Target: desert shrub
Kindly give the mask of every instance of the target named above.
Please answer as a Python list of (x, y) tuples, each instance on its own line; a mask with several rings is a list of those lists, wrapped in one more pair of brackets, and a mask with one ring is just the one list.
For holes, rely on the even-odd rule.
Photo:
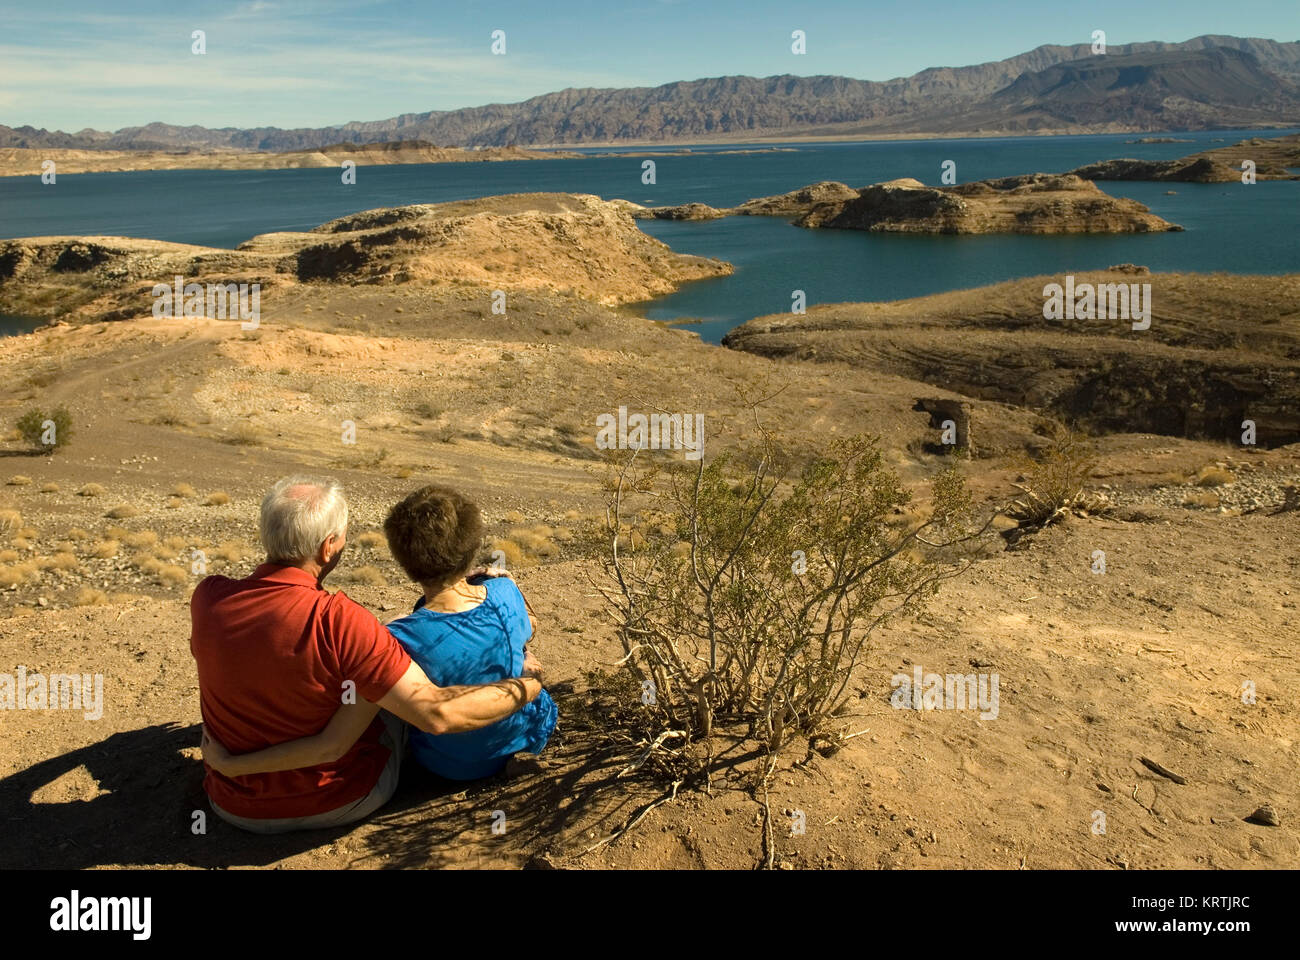
[(507, 569), (519, 568), (528, 565), (524, 550), (517, 544), (509, 540), (498, 539), (493, 541), (490, 546), (491, 556), (488, 560), (499, 559)]
[(16, 426), (23, 440), (35, 447), (50, 453), (67, 446), (73, 435), (71, 416), (65, 407), (61, 406), (53, 410), (29, 409), (16, 421)]
[(208, 495), (203, 502), (203, 506), (219, 506), (229, 504), (230, 498), (228, 494), (223, 491), (217, 491)]
[(251, 552), (245, 544), (233, 541), (224, 541), (217, 546), (211, 549), (208, 553), (209, 558), (219, 559), (231, 563), (237, 562), (248, 556)]
[(0, 550), (0, 563), (8, 564), (16, 562), (22, 557), (18, 551), (11, 549)]
[(1052, 435), (1051, 440), (1038, 459), (1021, 464), (1025, 480), (1014, 485), (1022, 492), (1005, 512), (1024, 527), (1041, 528), (1049, 525), (1073, 509), (1087, 505), (1089, 498), (1085, 488), (1096, 466), (1092, 447), (1082, 436), (1067, 428), (1057, 426)]
[(369, 549), (379, 549), (386, 548), (387, 544), (386, 538), (383, 533), (376, 531), (368, 531), (363, 533), (357, 538), (357, 542), (362, 548)]
[(1219, 486), (1235, 482), (1235, 475), (1229, 470), (1213, 465), (1209, 465), (1199, 470), (1196, 476), (1196, 482), (1198, 486), (1204, 487)]
[(165, 539), (162, 545), (169, 551), (172, 556), (176, 556), (186, 549), (188, 545), (188, 539), (178, 536), (172, 536)]
[(76, 491), (78, 496), (89, 497), (101, 496), (105, 493), (105, 489), (102, 485), (95, 483), (90, 483), (84, 485)]
[(187, 582), (189, 578), (189, 572), (183, 567), (169, 564), (161, 565), (156, 572), (157, 578), (163, 586), (178, 586)]
[[(654, 469), (635, 471), (636, 453), (620, 455), (609, 481), (606, 568), (613, 585), (605, 591), (626, 656), (625, 665), (680, 737), (709, 737), (716, 718), (744, 724), (773, 751), (795, 734), (832, 739), (831, 719), (850, 696), (849, 686), (873, 629), (892, 615), (918, 608), (934, 593), (940, 581), (969, 565), (962, 548), (976, 535), (969, 527), (970, 499), (955, 467), (936, 476), (930, 518), (908, 531), (889, 527), (884, 518), (912, 498), (883, 460), (874, 437), (843, 438), (793, 476), (771, 444), (742, 456), (724, 455), (696, 465), (674, 465), (657, 477)], [(628, 530), (639, 514), (641, 545), (628, 552)]]
[(48, 566), (51, 569), (63, 571), (74, 571), (80, 569), (80, 563), (76, 556), (70, 552), (60, 552), (55, 554), (49, 559)]
[(387, 586), (387, 581), (381, 572), (372, 566), (367, 565), (350, 570), (345, 574), (344, 579), (350, 583), (381, 587)]
[(129, 548), (135, 549), (150, 548), (157, 544), (158, 540), (157, 534), (152, 531), (146, 531), (132, 533), (128, 533), (123, 539), (124, 544)]
[(89, 556), (98, 559), (109, 559), (116, 556), (119, 548), (119, 541), (112, 539), (107, 539), (96, 543), (91, 546), (88, 551)]
[(105, 514), (108, 518), (115, 519), (128, 519), (139, 515), (139, 510), (133, 506), (128, 504), (123, 504), (111, 509)]
[(106, 604), (108, 601), (108, 596), (104, 591), (92, 588), (86, 587), (80, 590), (73, 601), (75, 606), (90, 606)]
[(6, 481), (7, 485), (11, 485), (20, 486), (32, 484), (32, 479), (25, 475), (13, 475)]
[(0, 567), (0, 587), (6, 588), (22, 584), (26, 582), (38, 580), (40, 575), (38, 565), (31, 561)]
[(174, 485), (170, 493), (171, 497), (188, 498), (196, 496), (196, 492), (193, 486), (187, 483), (182, 482)]
[(22, 526), (22, 519), (21, 515), (17, 510), (9, 509), (0, 510), (0, 536), (15, 536)]
[(90, 533), (84, 529), (79, 527), (72, 527), (67, 530), (65, 535), (67, 539), (74, 541), (84, 541), (91, 538)]
[(40, 490), (41, 493), (55, 493), (59, 492), (60, 488), (58, 484), (54, 482), (46, 482), (41, 485)]

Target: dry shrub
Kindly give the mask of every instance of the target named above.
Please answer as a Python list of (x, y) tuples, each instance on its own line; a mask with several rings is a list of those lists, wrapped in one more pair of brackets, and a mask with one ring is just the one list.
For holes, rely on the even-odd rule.
[[(783, 455), (770, 443), (741, 455), (722, 455), (694, 466), (673, 462), (662, 475), (652, 466), (637, 471), (636, 452), (615, 453), (610, 492), (605, 594), (626, 656), (625, 665), (662, 717), (663, 735), (688, 741), (710, 736), (716, 718), (746, 730), (773, 751), (797, 733), (810, 743), (825, 739), (834, 750), (845, 730), (835, 729), (837, 713), (855, 694), (852, 685), (872, 630), (895, 614), (914, 612), (936, 593), (940, 581), (965, 570), (977, 531), (970, 526), (971, 501), (955, 466), (934, 478), (930, 518), (908, 531), (891, 528), (884, 519), (912, 498), (884, 462), (876, 438), (860, 436), (832, 441), (827, 452), (792, 476)], [(659, 536), (651, 524), (636, 552), (626, 551), (629, 524), (637, 515), (669, 517), (672, 536)]]
[(126, 519), (135, 517), (139, 515), (139, 510), (133, 506), (127, 504), (123, 504), (109, 510), (105, 515), (111, 519)]
[(1220, 498), (1218, 494), (1212, 491), (1206, 490), (1201, 491), (1191, 491), (1184, 498), (1182, 502), (1183, 506), (1203, 508), (1217, 508), (1220, 504)]
[(1092, 448), (1080, 435), (1069, 429), (1057, 426), (1054, 430), (1051, 441), (1038, 459), (1021, 464), (1025, 482), (1014, 484), (1022, 493), (1005, 512), (1023, 527), (1035, 529), (1048, 526), (1070, 511), (1088, 505), (1089, 499), (1084, 487), (1096, 467)]
[(167, 509), (176, 509), (182, 506), (184, 502), (181, 498), (176, 497), (172, 497), (167, 500), (165, 507)]
[(11, 541), (11, 545), (15, 550), (27, 551), (32, 549), (33, 545), (27, 538), (17, 537)]
[(108, 603), (108, 595), (102, 590), (87, 587), (83, 587), (77, 594), (73, 601), (75, 606), (91, 606), (102, 605)]
[(66, 531), (65, 535), (67, 539), (75, 541), (83, 541), (91, 539), (91, 534), (83, 528), (77, 527), (73, 527)]
[(138, 550), (152, 547), (158, 543), (158, 537), (156, 533), (147, 530), (133, 533), (128, 533), (123, 539), (123, 543), (129, 548)]
[(160, 566), (156, 573), (159, 581), (165, 586), (178, 586), (187, 582), (189, 578), (188, 570), (180, 566), (168, 564)]
[(1209, 487), (1230, 484), (1235, 482), (1235, 476), (1230, 470), (1213, 465), (1209, 465), (1200, 469), (1196, 475), (1196, 485), (1203, 487)]
[(151, 554), (136, 554), (130, 558), (130, 562), (139, 570), (146, 575), (155, 575), (166, 565)]
[(22, 555), (18, 551), (11, 549), (0, 550), (0, 563), (12, 563), (18, 561)]
[(33, 582), (39, 579), (39, 569), (36, 563), (28, 561), (0, 568), (0, 586), (5, 588), (22, 584), (29, 581)]
[(11, 536), (16, 535), (17, 531), (22, 527), (22, 519), (21, 515), (17, 510), (9, 509), (0, 510), (0, 536)]
[(190, 498), (196, 496), (195, 488), (187, 483), (176, 483), (170, 492), (170, 496), (180, 498)]
[(210, 558), (219, 559), (231, 563), (237, 562), (248, 556), (251, 552), (245, 544), (234, 541), (224, 541), (207, 553)]
[(497, 539), (492, 541), (491, 548), (494, 560), (499, 559), (506, 569), (514, 569), (528, 566), (529, 562), (526, 558), (523, 550), (519, 545), (509, 540)]
[(162, 545), (174, 556), (180, 553), (186, 549), (188, 545), (188, 539), (178, 536), (170, 536), (163, 541)]
[(523, 513), (517, 510), (511, 510), (505, 514), (503, 519), (507, 523), (516, 525), (525, 523), (527, 519)]
[(230, 503), (230, 497), (225, 491), (216, 491), (208, 495), (203, 502), (203, 506), (222, 506)]
[(59, 492), (60, 488), (58, 484), (54, 482), (45, 482), (40, 488), (40, 493), (55, 493)]
[(115, 524), (106, 526), (104, 533), (105, 539), (123, 540), (129, 535), (129, 531), (125, 528)]
[(7, 481), (8, 485), (20, 486), (32, 484), (32, 480), (30, 477), (23, 475), (12, 475)]
[(33, 540), (38, 538), (40, 532), (34, 527), (26, 526), (17, 531), (17, 537), (29, 540)]
[(387, 581), (381, 572), (372, 566), (366, 565), (349, 571), (344, 578), (346, 582), (378, 587), (387, 587)]
[(81, 569), (80, 563), (77, 557), (72, 552), (58, 552), (49, 559), (49, 568), (62, 571), (77, 571)]
[(88, 549), (88, 555), (93, 558), (102, 559), (109, 559), (115, 557), (118, 552), (120, 544), (118, 540), (112, 539), (107, 539), (95, 543)]
[(90, 497), (102, 496), (106, 492), (104, 487), (97, 483), (89, 483), (84, 485), (76, 491), (77, 496)]
[(387, 547), (386, 537), (383, 533), (375, 531), (369, 531), (360, 534), (357, 540), (358, 545), (366, 549), (379, 549)]

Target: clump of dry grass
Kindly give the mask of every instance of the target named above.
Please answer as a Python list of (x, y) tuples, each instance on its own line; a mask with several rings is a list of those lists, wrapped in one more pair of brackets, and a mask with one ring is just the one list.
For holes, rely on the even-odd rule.
[(194, 487), (187, 483), (176, 483), (170, 492), (170, 496), (180, 498), (190, 498), (196, 496), (196, 492)]
[(1202, 487), (1221, 486), (1235, 482), (1235, 475), (1230, 471), (1216, 465), (1207, 465), (1196, 473), (1196, 484)]
[(84, 497), (94, 497), (101, 496), (106, 492), (104, 487), (97, 483), (89, 483), (84, 485), (76, 491), (76, 495)]
[(187, 548), (189, 542), (186, 538), (178, 536), (171, 536), (162, 541), (162, 546), (169, 550), (172, 556), (178, 555)]
[(74, 541), (83, 541), (91, 539), (90, 533), (84, 529), (79, 527), (71, 527), (65, 534), (66, 539)]
[(6, 588), (38, 580), (40, 575), (38, 565), (32, 561), (26, 561), (0, 568), (0, 587)]
[(230, 498), (228, 494), (223, 491), (216, 491), (208, 495), (203, 502), (203, 506), (222, 506), (230, 503)]
[(385, 587), (389, 584), (381, 572), (372, 566), (366, 565), (349, 571), (344, 578), (346, 582), (378, 587)]
[(188, 581), (189, 575), (186, 569), (177, 565), (167, 564), (160, 567), (156, 572), (158, 579), (162, 585), (170, 587), (182, 585)]
[(180, 497), (170, 497), (165, 505), (165, 509), (176, 509), (182, 506), (184, 502)]
[(112, 539), (99, 541), (92, 545), (87, 552), (90, 557), (100, 559), (107, 559), (115, 557), (118, 552), (120, 544), (118, 540)]
[(525, 555), (524, 549), (510, 539), (494, 539), (490, 545), (494, 560), (499, 560), (503, 563), (507, 570), (521, 568), (530, 565)]
[(40, 490), (41, 493), (55, 493), (59, 492), (60, 488), (58, 484), (54, 482), (46, 482), (41, 485)]
[(152, 547), (156, 545), (159, 539), (156, 533), (146, 530), (127, 534), (123, 539), (124, 544), (129, 548), (138, 550)]
[(106, 604), (108, 601), (108, 595), (102, 590), (87, 587), (83, 587), (77, 594), (73, 602), (75, 606), (93, 606)]
[(12, 563), (18, 561), (21, 556), (18, 551), (11, 549), (0, 550), (0, 563)]
[(30, 477), (23, 475), (13, 475), (6, 481), (8, 485), (20, 486), (32, 484), (32, 480)]
[(1205, 490), (1203, 491), (1191, 491), (1184, 498), (1182, 502), (1183, 506), (1205, 508), (1214, 508), (1220, 506), (1220, 498), (1218, 494), (1212, 491)]
[(368, 531), (361, 534), (357, 539), (358, 545), (365, 549), (386, 549), (387, 543), (385, 535), (376, 531)]
[(505, 514), (503, 519), (507, 523), (516, 525), (525, 523), (527, 519), (523, 513), (517, 510), (511, 510)]
[(230, 563), (238, 562), (248, 556), (250, 552), (249, 548), (244, 544), (236, 541), (224, 541), (208, 552), (209, 558), (223, 560)]
[(17, 510), (9, 509), (0, 510), (0, 535), (7, 536), (15, 535), (22, 525), (22, 519), (21, 515)]
[(105, 528), (104, 533), (105, 538), (119, 540), (123, 540), (128, 536), (129, 532), (127, 529), (118, 525), (110, 525)]
[(81, 568), (80, 560), (71, 552), (57, 552), (52, 557), (47, 558), (48, 568), (60, 571), (79, 571)]
[(126, 519), (135, 517), (139, 515), (139, 510), (135, 507), (128, 504), (122, 504), (110, 510), (104, 515), (111, 519)]

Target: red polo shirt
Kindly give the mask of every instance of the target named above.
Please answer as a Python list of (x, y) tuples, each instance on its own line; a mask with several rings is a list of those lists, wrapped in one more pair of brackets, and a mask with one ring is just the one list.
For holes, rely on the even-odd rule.
[[(411, 659), (375, 616), (343, 594), (325, 591), (312, 575), (293, 567), (265, 563), (244, 580), (210, 575), (199, 584), (191, 599), (192, 632), (191, 650), (197, 664), (203, 720), (214, 737), (233, 753), (243, 753), (319, 733), (343, 702), (344, 681), (353, 681), (356, 697), (375, 702), (385, 696), (407, 669)], [(204, 787), (213, 803), (235, 816), (264, 819), (308, 816), (331, 811), (360, 799), (373, 788), (391, 753), (378, 741), (384, 725), (377, 717), (349, 752), (336, 762), (296, 770), (229, 778), (209, 768)]]

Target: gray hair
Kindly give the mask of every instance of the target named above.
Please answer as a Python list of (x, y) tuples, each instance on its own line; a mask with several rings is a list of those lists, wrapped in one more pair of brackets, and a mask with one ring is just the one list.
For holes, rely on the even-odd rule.
[(279, 480), (263, 498), (260, 510), (259, 529), (261, 541), (271, 562), (298, 562), (313, 556), (327, 537), (344, 533), (347, 527), (348, 510), (342, 487), (332, 480), (303, 476), (292, 476)]

